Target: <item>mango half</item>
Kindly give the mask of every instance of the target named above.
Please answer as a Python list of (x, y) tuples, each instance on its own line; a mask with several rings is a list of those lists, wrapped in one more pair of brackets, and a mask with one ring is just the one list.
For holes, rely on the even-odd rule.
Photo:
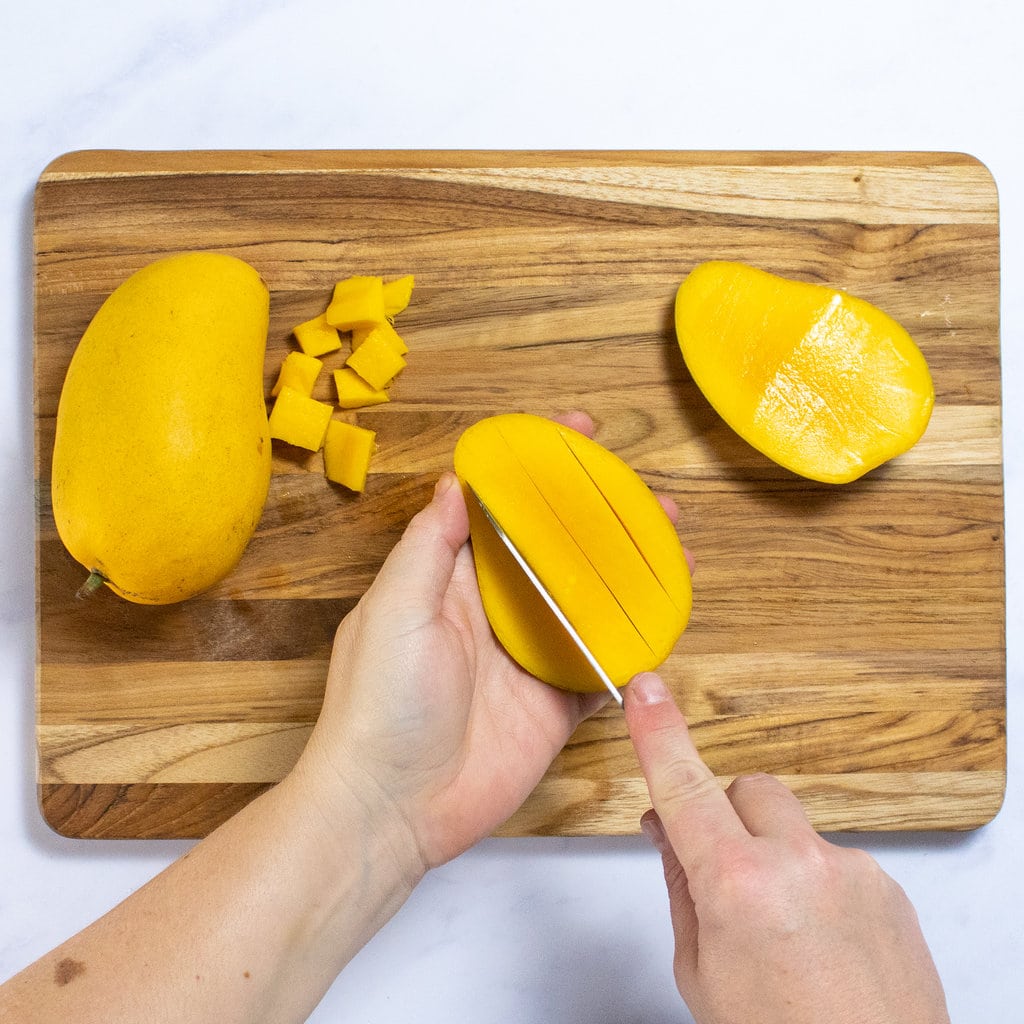
[(483, 605), (494, 633), (511, 657), (530, 673), (561, 689), (586, 692), (603, 690), (602, 683), (493, 530), (472, 492), (485, 503), (616, 686), (623, 686), (638, 672), (655, 668), (668, 656), (688, 622), (692, 600), (690, 572), (676, 529), (654, 495), (629, 465), (589, 438), (556, 422), (528, 414), (505, 414), (481, 420), (462, 433), (454, 453), (455, 470), (464, 487), (470, 518), (472, 547)]
[(912, 447), (924, 433), (934, 404), (934, 388), (926, 360), (906, 330), (884, 312), (865, 301), (830, 287), (786, 279), (740, 263), (712, 261), (698, 265), (679, 286), (675, 304), (675, 325), (680, 349), (693, 379), (713, 407), (742, 438), (775, 462), (802, 476), (825, 483), (848, 483)]
[(162, 258), (130, 275), (103, 303), (88, 326), (70, 361), (57, 409), (51, 488), (55, 526), (68, 552), (88, 569), (90, 585), (105, 584), (129, 602), (164, 605), (191, 597), (223, 578), (237, 563), (254, 532), (268, 493), (271, 471), (271, 446), (263, 388), (263, 367), (269, 320), (269, 291), (257, 271), (239, 259), (224, 254), (193, 252)]

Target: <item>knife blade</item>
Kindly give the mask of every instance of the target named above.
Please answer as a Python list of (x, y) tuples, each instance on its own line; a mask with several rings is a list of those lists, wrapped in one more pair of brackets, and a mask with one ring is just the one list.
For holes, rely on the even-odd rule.
[(595, 657), (548, 590), (543, 584), (520, 551), (490, 510), (471, 485), (466, 485), (488, 521), (503, 544), (579, 650), (595, 673), (621, 707), (623, 704), (623, 696)]

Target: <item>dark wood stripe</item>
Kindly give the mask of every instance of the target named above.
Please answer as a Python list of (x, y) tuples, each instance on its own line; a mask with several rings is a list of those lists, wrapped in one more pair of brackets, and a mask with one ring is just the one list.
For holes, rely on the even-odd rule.
[(40, 806), (44, 819), (59, 834), (75, 838), (109, 839), (122, 838), (156, 839), (161, 838), (201, 838), (242, 809), (245, 805), (270, 788), (271, 784), (196, 784), (73, 785), (69, 784), (46, 784), (38, 786)]

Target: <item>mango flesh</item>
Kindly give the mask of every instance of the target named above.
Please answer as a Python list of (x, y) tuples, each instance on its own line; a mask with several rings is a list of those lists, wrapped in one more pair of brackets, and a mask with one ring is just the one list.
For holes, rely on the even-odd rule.
[(327, 323), (337, 329), (350, 331), (354, 329), (371, 327), (384, 322), (387, 316), (385, 306), (383, 283), (381, 277), (365, 276), (354, 276), (337, 282), (333, 291), (332, 299), (324, 315)]
[(934, 388), (925, 358), (904, 328), (869, 302), (826, 286), (790, 280), (741, 264), (714, 260), (696, 267), (677, 290), (674, 320), (681, 352), (694, 381), (717, 412), (746, 441), (774, 461), (801, 476), (825, 483), (847, 483), (911, 448), (925, 432), (934, 402)]
[(284, 386), (280, 391), (269, 418), (269, 429), (271, 437), (311, 451), (320, 451), (333, 411), (332, 404), (319, 401), (288, 386)]
[(406, 366), (406, 360), (392, 346), (383, 333), (373, 330), (352, 352), (346, 360), (346, 366), (352, 369), (374, 390), (383, 390)]
[(338, 406), (343, 409), (358, 409), (385, 403), (390, 401), (389, 391), (385, 389), (374, 389), (368, 384), (351, 368), (344, 367), (333, 371), (333, 375)]
[(405, 311), (409, 304), (414, 286), (414, 276), (410, 274), (394, 280), (383, 282), (382, 289), (385, 315), (390, 319)]
[(654, 495), (630, 467), (591, 439), (553, 421), (526, 414), (506, 414), (482, 420), (463, 433), (455, 448), (455, 469), (466, 491), (475, 564), (484, 608), (495, 635), (515, 661), (538, 678), (564, 689), (586, 692), (603, 690), (602, 683), (502, 543), (480, 509), (473, 492), (485, 503), (614, 683), (622, 687), (638, 672), (657, 667), (668, 656), (688, 622), (692, 600), (689, 569), (676, 530)]
[(59, 536), (73, 557), (121, 596), (136, 603), (163, 604), (185, 600), (217, 583), (235, 566), (256, 529), (267, 496), (271, 471), (271, 446), (263, 388), (263, 366), (269, 319), (269, 291), (258, 273), (245, 262), (223, 254), (195, 252), (163, 258), (134, 273), (106, 299), (87, 328), (71, 359), (58, 406), (52, 470), (53, 512)]
[(308, 356), (315, 358), (337, 350), (343, 346), (338, 330), (327, 322), (325, 313), (293, 327), (293, 335), (298, 342), (303, 353)]
[(327, 428), (323, 451), (325, 476), (330, 480), (356, 492), (362, 492), (365, 488), (370, 464), (375, 449), (376, 435), (373, 430), (331, 418)]
[(275, 398), (285, 386), (310, 398), (318, 377), (323, 368), (323, 361), (299, 351), (288, 352), (283, 362), (276, 382), (270, 394)]

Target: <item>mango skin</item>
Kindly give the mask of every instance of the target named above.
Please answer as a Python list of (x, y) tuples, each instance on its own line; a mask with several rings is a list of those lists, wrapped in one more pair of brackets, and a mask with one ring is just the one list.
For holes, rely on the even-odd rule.
[(680, 349), (694, 381), (717, 412), (744, 440), (780, 465), (806, 478), (830, 484), (848, 483), (912, 447), (925, 432), (934, 404), (934, 387), (925, 358), (906, 330), (888, 315), (864, 300), (827, 286), (787, 279), (741, 263), (711, 261), (698, 265), (678, 287), (675, 305), (675, 326)]
[(455, 471), (464, 485), (476, 571), (484, 610), (497, 639), (518, 664), (535, 676), (561, 689), (597, 693), (605, 687), (502, 543), (481, 510), (474, 493), (488, 506), (616, 686), (623, 686), (638, 672), (658, 667), (669, 654), (688, 623), (692, 601), (689, 567), (675, 528), (652, 492), (625, 462), (589, 438), (556, 422), (527, 414), (505, 414), (479, 421), (462, 434), (455, 448)]
[(218, 582), (234, 568), (256, 529), (268, 492), (271, 470), (271, 446), (263, 387), (263, 366), (269, 319), (269, 291), (257, 271), (241, 260), (224, 254), (194, 252), (165, 257), (135, 272), (106, 299), (90, 323), (71, 358), (58, 406), (51, 483), (54, 518), (59, 536), (71, 555), (125, 600), (143, 604), (166, 604), (186, 600)]

